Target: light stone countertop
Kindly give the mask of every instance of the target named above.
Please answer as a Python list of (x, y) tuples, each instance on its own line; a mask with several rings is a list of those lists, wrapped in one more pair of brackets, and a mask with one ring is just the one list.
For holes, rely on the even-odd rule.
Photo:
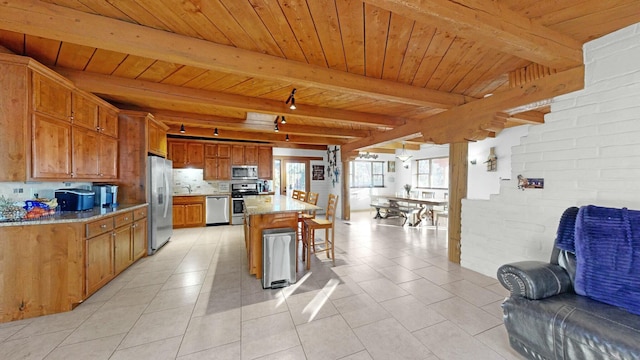
[(186, 193), (175, 193), (171, 196), (176, 197), (180, 197), (199, 196), (229, 196), (232, 194), (228, 193), (190, 193), (192, 194)]
[(0, 222), (0, 227), (7, 226), (37, 225), (76, 222), (82, 222), (90, 220), (94, 220), (104, 216), (120, 213), (137, 209), (149, 205), (146, 203), (141, 204), (122, 204), (115, 208), (105, 208), (95, 207), (89, 210), (83, 211), (57, 211), (54, 215), (32, 220), (8, 221)]
[(279, 213), (318, 210), (322, 209), (321, 207), (303, 202), (283, 195), (259, 195), (255, 196), (243, 196), (246, 214), (250, 216), (255, 215)]

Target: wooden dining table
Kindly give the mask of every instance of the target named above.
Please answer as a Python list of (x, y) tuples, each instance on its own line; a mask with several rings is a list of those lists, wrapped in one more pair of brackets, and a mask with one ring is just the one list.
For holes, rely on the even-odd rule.
[[(445, 206), (448, 204), (448, 200), (444, 199), (428, 199), (411, 197), (397, 196), (388, 196), (382, 195), (378, 197), (379, 202), (382, 199), (387, 199), (390, 205), (386, 206), (372, 204), (373, 207), (376, 207), (377, 212), (375, 218), (382, 218), (387, 216), (381, 216), (380, 209), (384, 208), (388, 210), (396, 208), (401, 209), (406, 209), (408, 206), (417, 205), (418, 211), (412, 213), (415, 218), (409, 221), (409, 226), (415, 226), (419, 225), (426, 214), (429, 214), (431, 221), (431, 225), (434, 225), (433, 206)], [(403, 211), (405, 212), (400, 211), (398, 215), (405, 215), (409, 212)]]

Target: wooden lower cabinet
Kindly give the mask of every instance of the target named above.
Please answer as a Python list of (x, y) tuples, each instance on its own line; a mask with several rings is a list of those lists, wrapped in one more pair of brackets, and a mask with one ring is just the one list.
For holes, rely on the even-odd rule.
[(123, 226), (114, 230), (114, 265), (115, 274), (119, 274), (121, 272), (133, 263), (132, 248), (132, 230), (130, 226)]
[(145, 217), (144, 219), (138, 220), (132, 224), (132, 232), (131, 234), (132, 238), (133, 260), (134, 262), (143, 257), (147, 254), (148, 249), (147, 238), (147, 220)]
[(86, 240), (86, 248), (87, 248), (86, 263), (87, 297), (111, 281), (115, 275), (114, 254), (114, 233), (111, 231)]
[(132, 211), (120, 212), (89, 221), (4, 226), (0, 227), (0, 323), (16, 320), (69, 311), (114, 278), (121, 271), (146, 254), (147, 250), (147, 207), (140, 207)]
[(280, 213), (273, 213), (245, 216), (245, 220), (244, 224), (245, 230), (245, 243), (247, 251), (247, 260), (249, 273), (254, 274), (258, 279), (262, 278), (262, 258), (263, 254), (262, 243), (262, 231), (267, 229), (286, 228), (290, 228), (295, 229), (298, 224), (298, 216), (297, 212), (284, 212)]
[(84, 235), (81, 223), (62, 223), (58, 224), (7, 226), (0, 227), (0, 322), (4, 322), (69, 311), (84, 299)]
[(198, 227), (205, 226), (205, 196), (173, 196), (173, 227), (177, 228)]
[[(146, 254), (147, 246), (147, 207), (129, 211), (94, 221), (87, 224), (87, 296), (92, 294), (140, 258)], [(96, 239), (102, 240), (98, 243), (90, 244)], [(90, 237), (97, 233), (103, 233), (96, 237)], [(107, 235), (111, 238), (107, 244)]]

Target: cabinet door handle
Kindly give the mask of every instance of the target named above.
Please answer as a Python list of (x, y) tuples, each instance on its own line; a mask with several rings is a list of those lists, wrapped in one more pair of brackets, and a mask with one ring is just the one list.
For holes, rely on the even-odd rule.
[(130, 219), (127, 217), (125, 217), (124, 220), (127, 221)]
[(104, 229), (108, 226), (106, 224), (102, 224), (100, 227)]

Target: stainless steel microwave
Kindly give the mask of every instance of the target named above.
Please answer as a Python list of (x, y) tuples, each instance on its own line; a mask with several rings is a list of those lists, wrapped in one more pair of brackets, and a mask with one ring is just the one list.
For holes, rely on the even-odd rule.
[(258, 179), (258, 167), (254, 165), (247, 165), (239, 166), (235, 165), (231, 167), (231, 176), (233, 180), (251, 180)]

